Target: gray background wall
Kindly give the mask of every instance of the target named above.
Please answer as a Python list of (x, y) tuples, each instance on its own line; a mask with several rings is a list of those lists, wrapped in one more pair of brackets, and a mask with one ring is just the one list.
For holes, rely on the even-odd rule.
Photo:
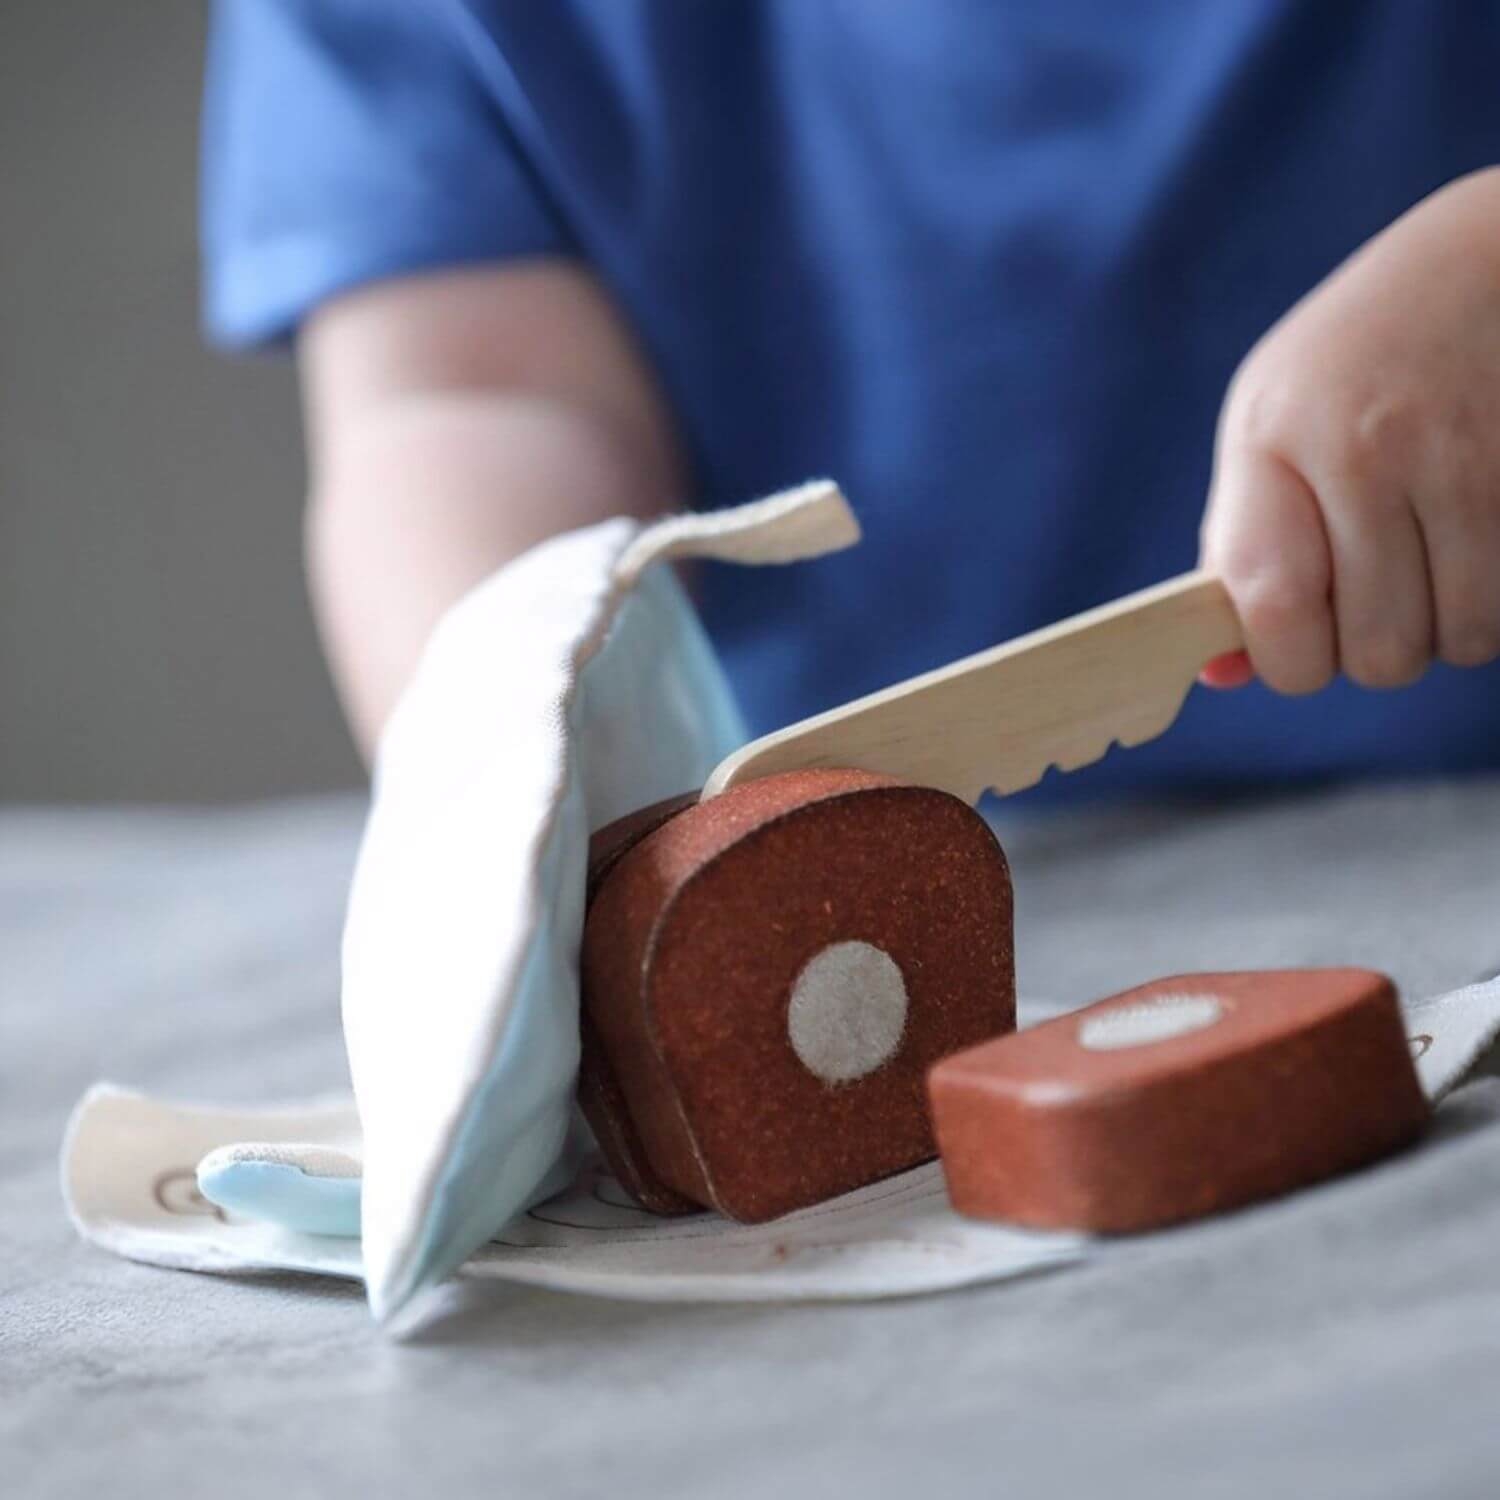
[(0, 800), (222, 799), (353, 784), (360, 775), (317, 653), (300, 577), (301, 464), (291, 368), (282, 360), (229, 361), (202, 349), (196, 329), (195, 156), (204, 8), (187, 0), (0, 0)]

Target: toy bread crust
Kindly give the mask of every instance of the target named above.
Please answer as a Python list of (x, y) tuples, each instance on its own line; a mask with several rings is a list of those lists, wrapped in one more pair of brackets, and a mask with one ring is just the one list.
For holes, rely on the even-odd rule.
[[(583, 937), (583, 1008), (617, 1101), (599, 1141), (624, 1184), (651, 1207), (650, 1193), (715, 1208), (745, 1223), (772, 1218), (912, 1166), (934, 1154), (924, 1075), (941, 1057), (1013, 1028), (1015, 1012), (1011, 885), (1004, 856), (989, 826), (959, 798), (876, 774), (845, 770), (805, 770), (765, 777), (678, 812), (620, 856), (598, 886)], [(622, 1102), (639, 1152), (623, 1160), (618, 1115)], [(889, 1028), (879, 1051), (860, 1061), (881, 1024)], [(810, 995), (815, 1003), (799, 1034), (797, 1005)], [(818, 1004), (841, 998), (855, 1008), (818, 1013)]]
[[(702, 1212), (702, 1206), (672, 1191), (652, 1170), (621, 1089), (585, 1002), (580, 1008), (580, 1059), (577, 1091), (579, 1105), (614, 1176), (637, 1203), (664, 1217)], [(665, 822), (698, 800), (697, 793), (687, 793), (641, 808), (610, 823), (591, 836), (586, 893), (587, 907), (619, 860)]]
[(697, 803), (699, 794), (691, 792), (671, 797), (624, 815), (592, 834), (589, 845), (586, 896), (586, 905), (590, 905), (602, 884), (619, 860), (645, 838), (680, 812)]
[(1341, 968), (1185, 975), (1161, 979), (948, 1059), (930, 1075), (932, 1106), (950, 1198), (961, 1213), (1031, 1226), (1119, 1233), (1144, 1230), (1249, 1204), (1353, 1168), (1403, 1146), (1419, 1133), (1429, 1116), (1390, 979), (1368, 970)]

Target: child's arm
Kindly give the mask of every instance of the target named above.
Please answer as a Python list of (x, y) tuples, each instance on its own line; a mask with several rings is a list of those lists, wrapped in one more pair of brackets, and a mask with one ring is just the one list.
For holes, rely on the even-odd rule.
[(1338, 669), (1367, 686), (1394, 686), (1416, 677), (1434, 656), (1458, 665), (1480, 665), (1500, 654), (1500, 168), (1463, 178), (1424, 201), (1363, 248), (1281, 320), (1247, 357), (1232, 385), (1222, 413), (1211, 498), (1203, 526), (1203, 561), (1224, 578), (1243, 618), (1255, 671), (1272, 687), (1288, 692), (1314, 691)]
[(510, 558), (551, 534), (618, 514), (649, 515), (682, 502), (682, 463), (668, 412), (639, 351), (593, 278), (566, 261), (538, 262), (443, 272), (381, 283), (335, 300), (311, 317), (298, 340), (312, 476), (306, 540), (310, 586), (324, 643), (351, 725), (366, 756), (438, 618), (458, 596)]

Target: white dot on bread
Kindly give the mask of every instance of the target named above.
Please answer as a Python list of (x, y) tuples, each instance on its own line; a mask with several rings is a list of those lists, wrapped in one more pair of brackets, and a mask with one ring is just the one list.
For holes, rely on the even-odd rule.
[(876, 946), (858, 941), (843, 941), (826, 946), (804, 966), (794, 983), (788, 1013), (788, 1036), (796, 1056), (813, 1075), (828, 1084), (851, 1082), (876, 1070), (896, 1053), (905, 1029), (909, 999), (901, 970), (888, 954)]

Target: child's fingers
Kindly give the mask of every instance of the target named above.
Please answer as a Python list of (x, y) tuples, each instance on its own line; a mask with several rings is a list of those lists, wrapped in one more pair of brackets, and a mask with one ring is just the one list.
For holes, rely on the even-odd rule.
[(1450, 493), (1431, 503), (1417, 502), (1434, 593), (1436, 652), (1444, 661), (1457, 666), (1480, 666), (1500, 657), (1500, 503), (1483, 495), (1472, 504), (1463, 503)]
[(1379, 475), (1344, 475), (1327, 477), (1321, 485), (1322, 513), (1333, 564), (1333, 590), (1340, 668), (1351, 680), (1370, 688), (1392, 688), (1418, 679), (1431, 660), (1433, 645), (1433, 600), (1423, 536), (1416, 517), (1403, 492), (1384, 486)]
[(1257, 676), (1278, 692), (1297, 694), (1315, 691), (1328, 683), (1337, 666), (1337, 639), (1331, 598), (1332, 558), (1316, 496), (1302, 476), (1285, 461), (1262, 450), (1246, 446), (1221, 455), (1203, 531), (1202, 562), (1223, 580), (1239, 613), (1252, 666)]

